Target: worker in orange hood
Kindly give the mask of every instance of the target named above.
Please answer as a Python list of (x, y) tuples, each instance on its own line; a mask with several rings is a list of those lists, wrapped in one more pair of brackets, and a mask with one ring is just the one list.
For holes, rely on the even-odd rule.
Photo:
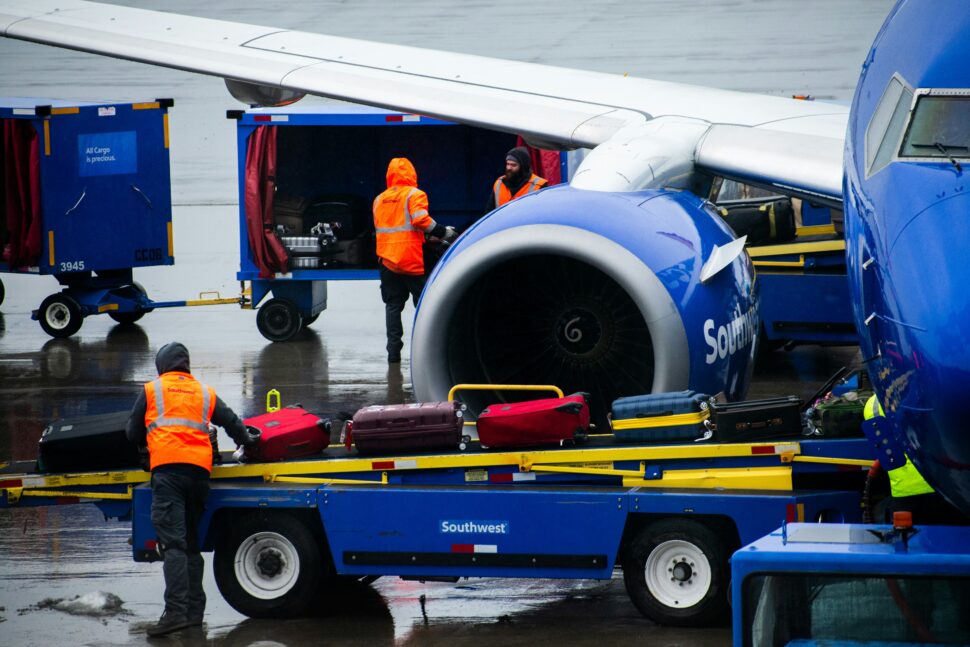
[(388, 363), (400, 363), (403, 344), (403, 329), (401, 314), (410, 294), (416, 307), (426, 279), (423, 257), (423, 245), (426, 234), (450, 241), (457, 235), (454, 229), (437, 224), (429, 215), (427, 194), (417, 187), (417, 174), (411, 162), (405, 158), (394, 158), (389, 163), (386, 176), (388, 189), (374, 199), (373, 212), (376, 235), (376, 250), (379, 261), (382, 299), (385, 305)]

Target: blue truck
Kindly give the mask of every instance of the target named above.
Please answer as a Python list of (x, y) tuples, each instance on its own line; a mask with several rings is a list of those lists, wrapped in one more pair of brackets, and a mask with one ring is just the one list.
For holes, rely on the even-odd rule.
[(825, 645), (854, 646), (936, 644), (966, 645), (970, 637), (970, 528), (939, 526), (913, 527), (909, 525), (813, 524), (789, 523), (736, 552), (732, 558), (733, 642), (736, 647), (763, 647), (779, 645), (810, 647)]
[[(199, 533), (204, 551), (214, 551), (214, 571), (219, 590), (233, 608), (252, 618), (295, 617), (309, 610), (310, 593), (340, 577), (371, 579), (382, 576), (432, 580), (485, 577), (608, 579), (621, 567), (629, 597), (643, 615), (659, 623), (690, 626), (728, 619), (732, 553), (788, 521), (859, 522), (861, 486), (872, 455), (864, 439), (799, 438), (767, 442), (730, 444), (705, 441), (683, 445), (631, 445), (617, 442), (611, 434), (599, 434), (576, 446), (514, 451), (488, 450), (473, 440), (465, 451), (367, 457), (336, 443), (314, 458), (273, 463), (226, 463), (214, 467), (211, 493)], [(151, 497), (147, 473), (137, 469), (71, 474), (39, 474), (32, 465), (12, 464), (0, 470), (0, 508), (88, 502), (98, 505), (106, 516), (133, 523), (133, 556), (137, 562), (159, 559), (150, 517)]]

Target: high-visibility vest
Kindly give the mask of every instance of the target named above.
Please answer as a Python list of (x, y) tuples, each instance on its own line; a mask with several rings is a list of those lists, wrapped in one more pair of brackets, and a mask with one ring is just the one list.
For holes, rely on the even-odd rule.
[(151, 469), (167, 464), (180, 463), (196, 465), (211, 472), (213, 455), (208, 429), (208, 425), (215, 407), (216, 397), (213, 389), (201, 383), (188, 373), (173, 371), (165, 373), (155, 380), (144, 385), (146, 396), (146, 407), (145, 422)]
[(417, 178), (413, 165), (405, 158), (393, 158), (389, 164), (387, 174), (388, 189), (376, 197), (373, 203), (373, 212), (376, 235), (376, 253), (388, 269), (400, 274), (420, 275), (424, 273), (423, 250), (424, 234), (434, 229), (437, 223), (429, 216), (427, 194), (416, 187)]
[(514, 199), (539, 190), (547, 186), (548, 182), (544, 179), (532, 173), (530, 179), (522, 185), (522, 186), (513, 196), (508, 188), (502, 181), (504, 176), (497, 179), (493, 186), (493, 192), (496, 208)]
[[(896, 498), (920, 495), (934, 492), (934, 490), (921, 475), (914, 464), (907, 457), (903, 466), (887, 471), (890, 482), (892, 496)], [(874, 394), (866, 403), (864, 411), (864, 419), (868, 420), (875, 417), (884, 415), (881, 405)]]

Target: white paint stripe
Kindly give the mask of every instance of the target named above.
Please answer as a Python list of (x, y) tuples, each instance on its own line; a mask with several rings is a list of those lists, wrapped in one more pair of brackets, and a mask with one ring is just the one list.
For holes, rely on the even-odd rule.
[(14, 108), (12, 112), (15, 115), (31, 115), (31, 116), (35, 115), (35, 108)]
[(775, 454), (780, 454), (788, 452), (794, 452), (798, 450), (798, 444), (783, 444), (774, 446)]
[(42, 487), (46, 486), (46, 478), (40, 477), (42, 478), (26, 478), (22, 479), (22, 486), (26, 488), (37, 487)]
[(402, 117), (402, 121), (405, 122), (419, 122), (420, 120), (420, 116), (416, 115), (403, 115)]
[(417, 469), (417, 464), (416, 460), (395, 460), (394, 465), (395, 469)]
[(477, 545), (477, 544), (473, 546), (473, 552), (478, 553), (498, 553), (498, 545)]
[(288, 122), (289, 120), (289, 116), (287, 115), (272, 115), (271, 117), (271, 121), (274, 122)]
[(525, 473), (514, 473), (512, 476), (513, 481), (532, 481), (536, 480), (536, 473), (532, 472)]

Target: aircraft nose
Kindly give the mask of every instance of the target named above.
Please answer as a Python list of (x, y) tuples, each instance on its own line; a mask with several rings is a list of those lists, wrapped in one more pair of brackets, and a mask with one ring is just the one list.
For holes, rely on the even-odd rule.
[(879, 323), (890, 342), (883, 347), (885, 366), (892, 367), (881, 380), (889, 408), (896, 411), (901, 431), (905, 434), (911, 455), (925, 478), (952, 502), (970, 514), (970, 433), (967, 429), (968, 399), (970, 395), (970, 348), (965, 335), (970, 316), (970, 195), (970, 191), (945, 196), (918, 213), (903, 225), (881, 266), (883, 276), (884, 310)]

